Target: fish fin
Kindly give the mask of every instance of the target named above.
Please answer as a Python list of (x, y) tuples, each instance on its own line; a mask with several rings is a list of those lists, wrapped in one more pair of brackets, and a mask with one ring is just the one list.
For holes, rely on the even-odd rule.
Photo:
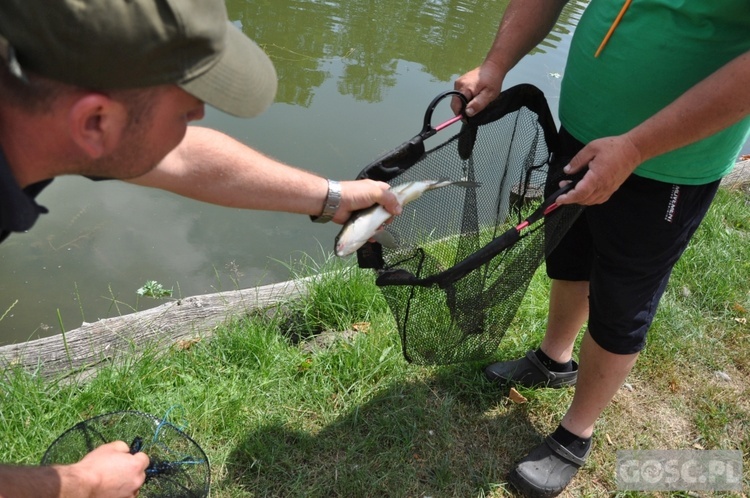
[(453, 185), (468, 188), (477, 188), (481, 186), (480, 182), (473, 181), (463, 180), (461, 181), (456, 181), (452, 183)]
[(383, 246), (392, 249), (398, 248), (398, 244), (394, 236), (389, 232), (385, 230), (380, 230), (374, 234), (372, 238)]

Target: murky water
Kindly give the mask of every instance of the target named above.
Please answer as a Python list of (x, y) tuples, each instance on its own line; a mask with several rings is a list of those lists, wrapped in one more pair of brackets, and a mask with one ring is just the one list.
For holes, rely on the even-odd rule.
[[(209, 108), (202, 125), (216, 128), (280, 160), (337, 179), (353, 178), (365, 164), (420, 132), (425, 107), (440, 92), (452, 89), (453, 79), (482, 62), (507, 2), (503, 0), (340, 1), (282, 0), (228, 0), (230, 18), (267, 51), (275, 63), (280, 80), (276, 103), (263, 116), (250, 120), (234, 119)], [(13, 235), (0, 246), (0, 345), (56, 334), (95, 320), (156, 306), (164, 302), (138, 296), (136, 292), (147, 280), (156, 280), (179, 297), (266, 284), (289, 279), (289, 264), (308, 254), (320, 260), (331, 251), (337, 226), (311, 224), (306, 217), (288, 214), (233, 210), (190, 201), (167, 193), (116, 182), (94, 182), (74, 177), (59, 178), (38, 199), (51, 210), (28, 234)], [(585, 1), (571, 1), (549, 39), (533, 54), (525, 58), (506, 80), (506, 87), (526, 81), (543, 89), (555, 113), (569, 39)], [(434, 122), (449, 118), (448, 104), (437, 109)]]

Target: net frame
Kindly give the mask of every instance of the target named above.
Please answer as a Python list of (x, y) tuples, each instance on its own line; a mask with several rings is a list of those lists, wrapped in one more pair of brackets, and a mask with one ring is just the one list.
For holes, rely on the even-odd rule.
[(149, 414), (137, 411), (117, 411), (103, 414), (81, 421), (64, 432), (49, 446), (41, 460), (40, 465), (63, 465), (77, 463), (88, 453), (100, 446), (115, 441), (125, 441), (130, 445), (131, 453), (142, 451), (150, 457), (150, 463), (146, 471), (146, 479), (139, 491), (140, 498), (203, 498), (208, 496), (210, 487), (210, 465), (206, 454), (194, 440), (175, 425)]

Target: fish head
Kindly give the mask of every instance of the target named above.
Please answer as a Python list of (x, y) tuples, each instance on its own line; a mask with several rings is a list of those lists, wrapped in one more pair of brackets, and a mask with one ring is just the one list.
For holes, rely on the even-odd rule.
[(352, 253), (357, 249), (352, 249), (354, 246), (347, 244), (345, 240), (341, 237), (337, 237), (335, 240), (335, 252), (336, 256), (343, 257), (347, 256)]
[(356, 250), (367, 242), (366, 233), (363, 233), (357, 229), (357, 223), (352, 223), (344, 226), (335, 239), (334, 244), (334, 249), (336, 256), (344, 257), (356, 252)]

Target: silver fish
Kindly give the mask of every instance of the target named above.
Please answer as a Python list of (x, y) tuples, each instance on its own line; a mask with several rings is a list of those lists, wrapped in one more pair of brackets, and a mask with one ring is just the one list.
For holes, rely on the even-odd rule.
[[(395, 247), (395, 242), (390, 234), (381, 227), (392, 215), (379, 204), (366, 209), (355, 213), (345, 224), (335, 239), (335, 254), (340, 257), (352, 254), (369, 240), (374, 239), (388, 247)], [(478, 187), (480, 183), (469, 181), (455, 181), (442, 179), (440, 180), (429, 180), (408, 182), (394, 186), (390, 189), (396, 196), (402, 207), (418, 198), (427, 191), (451, 185), (467, 187)]]

